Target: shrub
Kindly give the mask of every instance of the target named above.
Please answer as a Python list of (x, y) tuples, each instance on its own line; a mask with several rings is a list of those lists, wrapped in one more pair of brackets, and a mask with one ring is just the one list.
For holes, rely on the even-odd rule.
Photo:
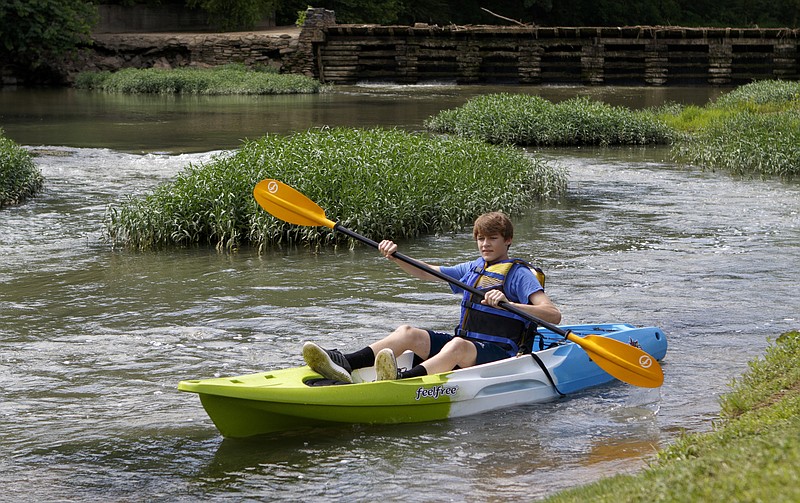
[(800, 101), (800, 82), (794, 82), (778, 80), (761, 80), (740, 87), (719, 97), (711, 106), (717, 108), (731, 108), (740, 107), (748, 105), (784, 105)]

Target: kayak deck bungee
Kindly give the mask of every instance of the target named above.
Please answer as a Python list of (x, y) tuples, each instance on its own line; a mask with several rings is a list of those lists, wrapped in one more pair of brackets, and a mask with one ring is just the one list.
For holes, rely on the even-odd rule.
[[(354, 385), (320, 385), (321, 376), (305, 366), (232, 377), (181, 381), (178, 390), (197, 393), (205, 410), (223, 436), (237, 438), (305, 428), (351, 423), (371, 424), (423, 422), (471, 415), (516, 405), (547, 402), (560, 396), (609, 382), (614, 378), (592, 361), (581, 346), (569, 340), (535, 352), (541, 365), (530, 355), (523, 355), (486, 364), (428, 376), (391, 381), (375, 381), (374, 367), (353, 371)], [(655, 327), (638, 328), (628, 324), (560, 326), (581, 338), (591, 334), (635, 344), (657, 361), (666, 356), (667, 342), (662, 331)], [(410, 368), (413, 355), (408, 352), (398, 357), (398, 366)], [(539, 329), (545, 340), (560, 340), (559, 335), (546, 329)]]

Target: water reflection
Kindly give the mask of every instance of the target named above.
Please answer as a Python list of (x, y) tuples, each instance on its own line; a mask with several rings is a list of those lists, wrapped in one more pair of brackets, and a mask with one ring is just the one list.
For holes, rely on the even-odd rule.
[(335, 92), (315, 95), (239, 96), (198, 96), (106, 94), (72, 89), (38, 90), (0, 88), (0, 123), (8, 137), (23, 145), (60, 145), (78, 147), (109, 148), (120, 151), (182, 153), (237, 148), (243, 138), (257, 138), (269, 133), (282, 134), (322, 126), (370, 127), (374, 126), (397, 127), (412, 131), (422, 130), (424, 121), (441, 110), (459, 106), (474, 95), (498, 92), (537, 94), (556, 102), (578, 95), (585, 95), (611, 104), (637, 108), (657, 106), (667, 101), (703, 105), (724, 91), (718, 88), (653, 88), (644, 93), (641, 88), (553, 86), (481, 86), (429, 85), (411, 86), (363, 85), (337, 87)]

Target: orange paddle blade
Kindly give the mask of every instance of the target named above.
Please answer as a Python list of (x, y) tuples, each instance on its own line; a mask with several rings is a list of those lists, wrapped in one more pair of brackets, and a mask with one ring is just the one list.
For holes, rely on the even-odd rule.
[(641, 349), (626, 343), (610, 338), (597, 335), (588, 335), (584, 337), (580, 337), (570, 331), (567, 335), (567, 339), (581, 346), (588, 354), (591, 359), (602, 369), (616, 378), (630, 384), (637, 386), (654, 388), (662, 385), (664, 378), (662, 370), (656, 359)]
[(336, 223), (326, 218), (324, 211), (321, 207), (304, 195), (290, 186), (273, 179), (264, 179), (256, 185), (253, 191), (253, 195), (260, 206), (275, 217), (293, 224), (305, 226), (326, 226), (332, 229)]

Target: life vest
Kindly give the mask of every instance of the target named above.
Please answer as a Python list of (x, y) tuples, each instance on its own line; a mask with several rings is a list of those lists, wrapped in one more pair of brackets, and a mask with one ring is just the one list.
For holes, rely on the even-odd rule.
[[(504, 348), (510, 356), (531, 352), (533, 339), (537, 334), (537, 325), (531, 321), (501, 308), (494, 308), (480, 303), (481, 298), (466, 290), (462, 299), (462, 319), (456, 330), (457, 336), (496, 344)], [(540, 284), (544, 287), (544, 274), (541, 270), (520, 259), (511, 259), (488, 265), (483, 261), (462, 279), (463, 282), (483, 292), (498, 288), (505, 293), (504, 289), (506, 281), (514, 267), (528, 267), (536, 276)], [(527, 299), (518, 299), (517, 302), (527, 303)]]

